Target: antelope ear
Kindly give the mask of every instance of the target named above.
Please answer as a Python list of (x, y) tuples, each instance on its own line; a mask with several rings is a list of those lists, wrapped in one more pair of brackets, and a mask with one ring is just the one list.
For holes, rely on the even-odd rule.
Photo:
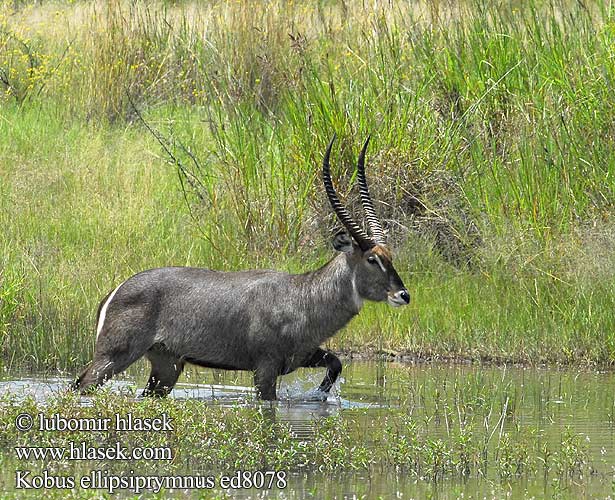
[(342, 252), (349, 253), (354, 250), (354, 246), (351, 238), (345, 231), (339, 231), (335, 236), (333, 240), (333, 245), (336, 250)]

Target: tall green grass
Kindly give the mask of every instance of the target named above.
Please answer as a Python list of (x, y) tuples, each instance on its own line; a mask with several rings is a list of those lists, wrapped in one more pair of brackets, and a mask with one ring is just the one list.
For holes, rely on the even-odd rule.
[[(613, 220), (615, 101), (613, 93), (615, 25), (610, 7), (573, 2), (481, 2), (400, 4), (261, 2), (246, 3), (110, 2), (3, 3), (0, 18), (0, 197), (2, 236), (0, 332), (5, 363), (70, 369), (89, 358), (96, 303), (114, 284), (142, 268), (170, 264), (187, 264), (228, 269), (268, 266), (297, 271), (313, 268), (329, 258), (328, 239), (335, 224), (321, 190), (318, 169), (325, 146), (335, 132), (338, 136), (333, 162), (337, 186), (349, 205), (356, 209), (356, 194), (351, 188), (357, 151), (367, 134), (372, 134), (369, 174), (374, 196), (397, 251), (396, 262), (414, 296), (414, 304), (400, 313), (373, 304), (331, 343), (335, 349), (408, 351), (429, 356), (454, 356), (543, 362), (610, 362), (615, 356)], [(183, 164), (178, 173), (138, 119), (139, 113), (168, 139), (168, 146)]]

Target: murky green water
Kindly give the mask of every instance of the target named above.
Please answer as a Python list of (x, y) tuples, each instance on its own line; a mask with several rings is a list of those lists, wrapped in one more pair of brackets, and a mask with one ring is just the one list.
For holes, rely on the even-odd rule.
[[(433, 364), (417, 365), (354, 362), (345, 364), (343, 378), (326, 402), (304, 401), (304, 396), (321, 381), (322, 373), (318, 370), (305, 370), (282, 378), (278, 393), (281, 399), (268, 410), (272, 418), (288, 423), (296, 439), (311, 440), (315, 422), (335, 414), (350, 422), (357, 442), (369, 445), (384, 417), (393, 412), (406, 415), (409, 420), (417, 423), (423, 438), (435, 443), (459, 438), (466, 426), (472, 428), (471, 439), (484, 444), (489, 456), (467, 473), (432, 474), (419, 470), (379, 467), (355, 471), (342, 468), (338, 471), (324, 473), (317, 470), (288, 470), (288, 486), (284, 490), (250, 491), (231, 491), (233, 497), (328, 498), (525, 498), (529, 497), (604, 498), (615, 495), (615, 374), (611, 372), (485, 367)], [(173, 398), (201, 400), (207, 405), (254, 405), (249, 374), (194, 369), (188, 372), (172, 394)], [(584, 463), (575, 474), (575, 467), (567, 467), (565, 473), (541, 473), (540, 468), (526, 469), (521, 461), (514, 463), (515, 443), (508, 443), (508, 457), (498, 453), (498, 447), (504, 449), (506, 436), (520, 438), (531, 435), (532, 442), (556, 449), (561, 462), (579, 460)], [(0, 383), (0, 394), (29, 395), (42, 402), (67, 386), (68, 379), (25, 378), (7, 374)], [(112, 382), (116, 390), (141, 389), (145, 376), (139, 375)], [(4, 454), (2, 476), (9, 482), (17, 463), (11, 461), (9, 448)], [(573, 436), (569, 449), (559, 443), (568, 443), (567, 436)], [(534, 462), (540, 464), (541, 457), (534, 457)]]

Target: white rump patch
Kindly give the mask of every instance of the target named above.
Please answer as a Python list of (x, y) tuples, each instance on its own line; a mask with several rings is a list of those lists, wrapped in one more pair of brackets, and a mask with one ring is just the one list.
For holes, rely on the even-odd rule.
[(97, 326), (97, 339), (101, 332), (104, 325), (106, 314), (107, 309), (110, 303), (114, 297), (116, 293), (123, 283), (119, 284), (115, 290), (111, 293), (101, 309)]

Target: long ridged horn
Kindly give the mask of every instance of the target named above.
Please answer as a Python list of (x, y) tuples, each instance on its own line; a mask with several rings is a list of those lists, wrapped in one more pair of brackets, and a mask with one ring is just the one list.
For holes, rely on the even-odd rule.
[(323, 181), (327, 195), (332, 207), (341, 223), (343, 224), (362, 250), (365, 251), (376, 245), (359, 226), (354, 221), (346, 209), (340, 201), (335, 190), (331, 179), (330, 166), (329, 162), (331, 150), (336, 137), (334, 135), (326, 151), (323, 162), (323, 168), (322, 173)]
[(378, 244), (386, 245), (386, 238), (380, 222), (376, 214), (369, 192), (365, 172), (365, 157), (367, 148), (370, 140), (370, 136), (368, 136), (359, 155), (357, 167), (357, 175), (362, 205), (365, 213), (372, 239)]

